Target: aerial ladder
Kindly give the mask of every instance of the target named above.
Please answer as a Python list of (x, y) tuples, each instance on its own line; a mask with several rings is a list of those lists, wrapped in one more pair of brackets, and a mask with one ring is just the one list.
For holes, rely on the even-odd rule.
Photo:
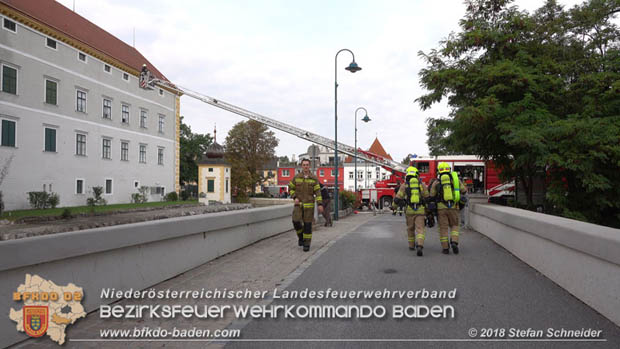
[[(190, 89), (173, 84), (168, 81), (153, 77), (149, 71), (144, 66), (140, 76), (139, 84), (141, 88), (150, 90), (156, 87), (164, 88), (196, 99), (208, 104), (258, 122), (316, 144), (322, 145), (331, 149), (335, 149), (336, 144), (333, 140), (297, 127), (292, 126), (285, 123), (242, 108), (223, 101), (197, 92)], [(404, 177), (405, 165), (399, 163), (370, 152), (358, 149), (357, 153), (357, 157), (368, 162), (381, 166), (397, 177)], [(339, 142), (337, 143), (338, 151), (353, 157), (356, 156), (355, 148)]]

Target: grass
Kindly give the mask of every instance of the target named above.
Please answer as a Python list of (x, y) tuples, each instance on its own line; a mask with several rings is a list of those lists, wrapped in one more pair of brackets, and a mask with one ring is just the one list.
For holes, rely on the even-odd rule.
[[(15, 220), (26, 217), (55, 216), (60, 216), (65, 209), (69, 209), (72, 215), (83, 213), (90, 213), (92, 209), (88, 206), (75, 206), (73, 207), (65, 207), (45, 209), (35, 209), (21, 210), (5, 211), (0, 217), (0, 219)], [(139, 208), (150, 207), (161, 207), (175, 205), (188, 205), (197, 204), (198, 200), (189, 200), (187, 201), (151, 202), (143, 203), (114, 204), (95, 207), (95, 212), (101, 212), (116, 211)]]

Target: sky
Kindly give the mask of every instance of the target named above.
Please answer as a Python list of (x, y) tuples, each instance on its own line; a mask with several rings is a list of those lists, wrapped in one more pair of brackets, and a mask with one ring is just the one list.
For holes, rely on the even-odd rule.
[[(342, 48), (350, 49), (362, 71), (353, 74), (345, 70), (353, 58), (346, 51), (339, 54), (337, 60), (338, 98), (338, 142), (354, 146), (355, 109), (365, 107), (371, 120), (368, 124), (360, 121), (365, 114), (362, 110), (357, 113), (358, 147), (368, 149), (376, 136), (394, 160), (399, 161), (409, 154), (428, 155), (426, 140), (426, 119), (447, 116), (449, 109), (443, 102), (423, 112), (414, 100), (426, 92), (419, 84), (418, 72), (426, 66), (417, 53), (429, 52), (451, 33), (459, 31), (458, 22), (466, 12), (462, 0), (377, 0), (373, 1), (221, 0), (147, 0), (59, 0), (66, 6), (128, 44), (133, 45), (135, 31), (135, 47), (173, 83), (334, 140), (334, 107), (335, 55)], [(223, 144), (230, 129), (244, 118), (184, 96), (181, 100), (181, 114), (194, 133), (211, 133), (217, 126), (217, 142)], [(275, 152), (279, 156), (298, 156), (306, 151), (311, 143), (280, 131), (273, 130), (280, 143)], [(543, 4), (541, 0), (516, 0), (513, 5), (531, 12)], [(558, 0), (568, 8), (582, 2), (577, 0)]]

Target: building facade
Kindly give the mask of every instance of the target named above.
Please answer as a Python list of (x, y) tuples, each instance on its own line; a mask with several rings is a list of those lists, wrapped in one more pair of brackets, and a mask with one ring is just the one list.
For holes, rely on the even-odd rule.
[(206, 204), (213, 202), (217, 202), (225, 204), (231, 203), (231, 165), (224, 159), (225, 151), (224, 147), (220, 145), (214, 140), (214, 143), (208, 147), (203, 157), (197, 162), (198, 166), (198, 184), (199, 202)]
[(107, 203), (129, 203), (132, 195), (141, 186), (149, 186), (150, 200), (161, 200), (167, 192), (178, 191), (179, 163), (179, 95), (164, 89), (145, 90), (139, 87), (138, 80), (141, 67), (144, 63), (157, 78), (167, 79), (136, 50), (72, 11), (52, 0), (0, 0), (0, 87), (0, 116), (1, 124), (0, 169), (10, 161), (7, 175), (1, 185), (6, 210), (29, 208), (28, 191), (45, 191), (59, 194), (61, 206), (84, 206), (94, 186), (102, 186)]
[[(392, 173), (381, 166), (358, 159), (357, 166), (357, 174), (355, 174), (355, 163), (353, 157), (348, 156), (345, 160), (344, 167), (344, 189), (352, 191), (355, 189), (355, 181), (357, 178), (357, 188), (360, 189), (375, 188), (375, 182), (379, 180), (385, 180), (389, 178)], [(393, 160), (390, 154), (386, 152), (379, 140), (376, 137), (369, 149), (367, 151), (387, 159)]]

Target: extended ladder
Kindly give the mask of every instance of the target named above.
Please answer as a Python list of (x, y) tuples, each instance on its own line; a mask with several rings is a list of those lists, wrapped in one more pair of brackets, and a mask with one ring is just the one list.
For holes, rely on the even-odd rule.
[[(271, 127), (298, 137), (316, 144), (322, 145), (331, 149), (335, 149), (336, 142), (328, 138), (319, 135), (287, 124), (247, 110), (215, 98), (191, 90), (187, 88), (181, 87), (164, 80), (153, 78), (148, 71), (143, 71), (140, 78), (140, 87), (148, 89), (152, 89), (154, 86), (163, 87), (194, 98), (211, 105), (261, 123)], [(393, 172), (401, 173), (405, 173), (405, 165), (366, 151), (358, 150), (357, 157), (374, 164), (379, 165)], [(353, 157), (355, 156), (355, 148), (338, 142), (338, 151)]]

